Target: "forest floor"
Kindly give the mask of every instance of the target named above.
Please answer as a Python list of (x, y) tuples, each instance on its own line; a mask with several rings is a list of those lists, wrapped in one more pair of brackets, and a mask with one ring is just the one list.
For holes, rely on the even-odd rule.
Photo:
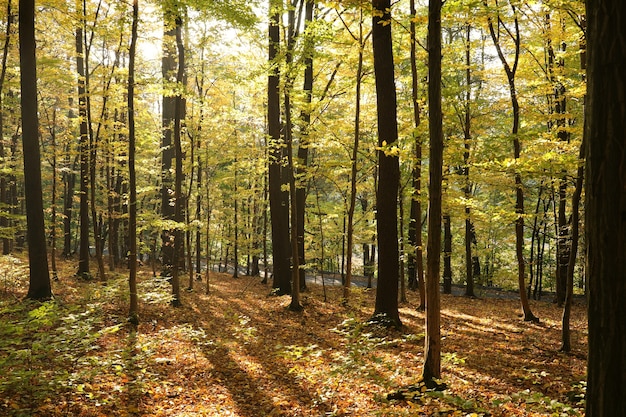
[(126, 271), (110, 276), (106, 284), (82, 281), (72, 276), (75, 263), (60, 262), (59, 281), (53, 282), (54, 301), (45, 303), (24, 302), (28, 278), (24, 260), (0, 258), (0, 416), (232, 416), (243, 417), (312, 416), (554, 416), (583, 415), (587, 340), (585, 305), (575, 303), (572, 316), (572, 353), (559, 353), (561, 310), (549, 302), (531, 302), (533, 311), (541, 320), (539, 324), (522, 321), (517, 300), (442, 295), (442, 378), (448, 388), (442, 392), (426, 391), (419, 383), (423, 360), (424, 314), (417, 310), (418, 294), (408, 293), (409, 302), (401, 304), (402, 330), (389, 329), (367, 323), (373, 312), (375, 291), (355, 288), (347, 305), (341, 305), (341, 287), (313, 285), (303, 294), (303, 312), (289, 312), (290, 297), (269, 296), (271, 287), (261, 284), (259, 278), (211, 274), (209, 295), (205, 293), (206, 282), (194, 282), (194, 291), (183, 291), (181, 308), (169, 306), (169, 285), (164, 279), (154, 278), (148, 266), (139, 270), (140, 324), (135, 333), (127, 322), (128, 298)]

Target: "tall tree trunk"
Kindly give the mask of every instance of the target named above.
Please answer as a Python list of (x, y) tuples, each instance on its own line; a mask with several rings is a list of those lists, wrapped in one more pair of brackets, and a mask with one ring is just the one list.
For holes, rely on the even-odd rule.
[(22, 133), (22, 138), (24, 166), (29, 168), (24, 170), (24, 178), (26, 194), (27, 237), (29, 258), (29, 289), (26, 298), (38, 300), (44, 300), (51, 299), (52, 295), (48, 264), (45, 231), (41, 176), (41, 161), (39, 141), (39, 130), (37, 92), (37, 65), (35, 51), (36, 46), (35, 35), (35, 7), (34, 0), (19, 0), (19, 39)]
[(52, 154), (51, 159), (52, 181), (51, 200), (51, 213), (50, 242), (51, 240), (50, 248), (51, 254), (50, 253), (51, 269), (53, 280), (58, 281), (58, 277), (56, 260), (57, 242), (57, 207), (56, 203), (57, 199), (57, 148), (56, 127), (57, 119), (57, 107), (54, 105), (52, 112), (52, 126), (50, 127), (51, 145), (51, 150)]
[(300, 298), (300, 259), (298, 251), (299, 248), (297, 230), (298, 232), (298, 213), (296, 192), (295, 171), (293, 153), (293, 126), (291, 118), (291, 95), (293, 88), (293, 76), (290, 75), (293, 58), (293, 51), (298, 24), (296, 27), (295, 9), (299, 0), (294, 0), (288, 12), (288, 33), (286, 57), (287, 73), (284, 93), (285, 115), (285, 124), (284, 128), (287, 157), (287, 163), (286, 172), (288, 176), (290, 217), (291, 234), (290, 238), (291, 248), (291, 264), (292, 271), (291, 302), (289, 308), (292, 311), (301, 311), (302, 307)]
[[(162, 75), (163, 90), (162, 101), (162, 125), (163, 131), (161, 139), (161, 216), (163, 220), (170, 221), (174, 219), (175, 209), (172, 168), (174, 158), (173, 135), (173, 126), (175, 115), (177, 98), (173, 91), (175, 83), (171, 81), (176, 78), (177, 69), (176, 54), (176, 22), (178, 14), (177, 10), (169, 9), (164, 5), (164, 29), (163, 38)], [(174, 230), (167, 226), (161, 233), (161, 250), (163, 275), (171, 276), (174, 265), (173, 261), (174, 253), (173, 240)], [(169, 7), (178, 7), (177, 2)]]
[(440, 269), (441, 235), (443, 159), (443, 139), (441, 89), (441, 58), (442, 54), (441, 31), (441, 0), (433, 0), (429, 2), (428, 23), (428, 75), (429, 127), (430, 133), (429, 200), (428, 223), (426, 299), (426, 331), (423, 379), (428, 382), (440, 377), (441, 373), (440, 301)]
[(623, 102), (626, 89), (626, 74), (623, 70), (623, 64), (626, 60), (626, 46), (623, 41), (626, 36), (626, 3), (620, 0), (587, 0), (587, 11), (588, 80), (587, 89), (588, 97), (585, 181), (586, 210), (585, 223), (587, 250), (589, 347), (587, 382), (586, 417), (626, 416), (626, 304), (626, 210), (626, 107)]
[[(568, 263), (567, 278), (567, 287), (562, 318), (562, 344), (560, 350), (564, 352), (571, 352), (571, 339), (570, 322), (574, 285), (574, 273), (578, 248), (579, 238), (580, 203), (584, 182), (585, 155), (586, 147), (586, 138), (587, 130), (583, 128), (583, 137), (579, 152), (578, 161), (578, 166), (575, 187), (572, 197), (571, 239), (571, 245), (569, 253), (570, 258)], [(581, 70), (586, 71), (586, 47), (583, 33), (580, 43), (580, 58)], [(580, 19), (581, 26), (585, 31), (586, 27), (586, 18), (583, 14)], [(585, 95), (583, 102), (585, 105), (587, 100)]]
[(89, 160), (90, 156), (89, 149), (89, 131), (88, 126), (86, 78), (84, 52), (84, 21), (86, 12), (80, 1), (76, 1), (77, 11), (80, 12), (81, 18), (76, 30), (75, 38), (76, 48), (76, 60), (78, 79), (78, 101), (80, 125), (79, 153), (80, 157), (80, 172), (79, 179), (80, 183), (79, 208), (79, 220), (80, 226), (78, 276), (84, 279), (91, 279), (89, 263), (90, 255), (89, 251), (90, 247), (89, 214)]
[(138, 311), (137, 278), (137, 195), (136, 188), (135, 155), (136, 142), (134, 110), (135, 57), (136, 53), (138, 18), (138, 0), (133, 0), (131, 40), (129, 52), (128, 85), (127, 89), (128, 111), (128, 158), (129, 180), (129, 243), (129, 293), (130, 297), (129, 316), (129, 321), (135, 326), (139, 324)]
[(363, 53), (365, 40), (363, 34), (363, 11), (360, 7), (359, 28), (358, 37), (355, 38), (359, 45), (358, 61), (356, 74), (355, 101), (354, 130), (354, 135), (351, 159), (350, 190), (349, 196), (347, 218), (347, 235), (346, 272), (344, 283), (343, 299), (345, 303), (349, 299), (352, 276), (352, 264), (354, 240), (354, 214), (356, 203), (358, 169), (357, 164), (360, 134), (361, 91), (361, 87), (363, 75)]
[(276, 60), (279, 51), (280, 33), (279, 20), (282, 12), (280, 1), (272, 0), (270, 4), (269, 45), (269, 61), (271, 69), (268, 79), (268, 107), (269, 165), (269, 194), (273, 267), (273, 286), (278, 294), (291, 294), (290, 259), (289, 240), (288, 197), (282, 189), (283, 181), (282, 165), (283, 153), (280, 124), (280, 109), (279, 70)]
[[(173, 129), (173, 138), (175, 165), (174, 208), (174, 220), (176, 223), (176, 227), (174, 231), (174, 245), (172, 275), (172, 305), (175, 307), (181, 306), (180, 282), (181, 262), (183, 259), (183, 233), (182, 226), (184, 223), (184, 210), (185, 200), (182, 190), (183, 174), (183, 160), (182, 141), (181, 139), (182, 121), (185, 116), (185, 102), (181, 92), (176, 93), (175, 101), (175, 105)], [(175, 36), (178, 55), (178, 68), (176, 78), (179, 89), (183, 88), (185, 65), (185, 53), (182, 38), (182, 17), (177, 16), (175, 23)]]
[(410, 50), (412, 89), (413, 119), (414, 125), (413, 135), (414, 141), (413, 147), (414, 157), (412, 172), (412, 189), (408, 238), (411, 249), (408, 256), (408, 265), (409, 285), (410, 289), (419, 289), (420, 297), (420, 304), (418, 309), (423, 311), (425, 308), (425, 289), (423, 260), (422, 237), (422, 206), (420, 197), (421, 193), (422, 140), (416, 132), (421, 123), (421, 112), (419, 103), (418, 86), (418, 81), (416, 47), (417, 43), (416, 36), (416, 26), (414, 16), (416, 17), (415, 0), (410, 0), (410, 12), (411, 16), (410, 27), (410, 37), (411, 41)]
[[(6, 28), (3, 48), (3, 52), (0, 70), (0, 160), (5, 160), (6, 156), (4, 141), (4, 91), (7, 68), (7, 64), (10, 44), (13, 17), (12, 12), (11, 1), (7, 1), (6, 11), (7, 19), (5, 24)], [(7, 204), (7, 175), (3, 173), (0, 176), (0, 204)], [(0, 229), (6, 229), (9, 225), (9, 213), (4, 211), (7, 210), (6, 206), (0, 214)], [(10, 251), (10, 239), (7, 237), (2, 237), (2, 254), (7, 255)]]
[(372, 32), (378, 125), (378, 145), (381, 149), (377, 151), (379, 168), (376, 203), (377, 207), (377, 231), (379, 252), (378, 261), (378, 278), (374, 316), (397, 327), (401, 326), (398, 307), (399, 256), (397, 210), (399, 183), (399, 156), (385, 152), (395, 145), (398, 138), (397, 115), (397, 105), (394, 74), (394, 64), (392, 42), (390, 0), (372, 0), (373, 9)]
[[(509, 3), (514, 15), (514, 28), (512, 32), (508, 32), (512, 38), (515, 48), (513, 65), (509, 64), (503, 52), (499, 37), (496, 33), (492, 19), (488, 20), (490, 34), (500, 60), (502, 64), (508, 80), (513, 116), (512, 131), (514, 154), (515, 161), (518, 161), (521, 153), (521, 145), (519, 137), (519, 131), (520, 109), (515, 82), (516, 72), (520, 54), (520, 34), (516, 8), (513, 4)], [(538, 321), (539, 319), (532, 313), (525, 289), (525, 263), (523, 250), (524, 242), (524, 198), (523, 185), (520, 171), (516, 169), (514, 176), (516, 200), (515, 209), (517, 217), (515, 223), (516, 247), (516, 255), (518, 263), (518, 286), (523, 314), (525, 321)], [(487, 0), (483, 1), (487, 5)]]
[[(309, 133), (311, 121), (311, 110), (313, 83), (313, 63), (314, 45), (311, 39), (312, 34), (306, 34), (305, 40), (306, 44), (304, 52), (304, 70), (303, 91), (305, 98), (305, 104), (300, 116), (301, 121), (300, 134), (300, 142), (297, 155), (298, 165), (297, 170), (298, 176), (304, 175), (308, 166), (309, 152)], [(296, 189), (296, 196), (298, 213), (297, 224), (298, 228), (297, 232), (298, 246), (299, 264), (303, 266), (306, 262), (304, 241), (305, 227), (306, 197), (306, 190), (302, 183)], [(316, 0), (305, 0), (305, 31), (309, 28), (313, 20), (313, 14), (315, 7)], [(300, 281), (301, 288), (306, 289), (306, 284), (305, 274), (301, 274)]]
[(472, 186), (470, 178), (470, 156), (472, 135), (471, 126), (472, 117), (471, 108), (471, 91), (472, 87), (471, 70), (471, 25), (468, 20), (466, 23), (466, 36), (465, 63), (466, 67), (465, 74), (465, 78), (466, 87), (464, 109), (464, 134), (463, 173), (465, 181), (464, 188), (464, 194), (466, 202), (465, 209), (465, 261), (466, 283), (465, 296), (474, 297), (474, 264), (475, 260), (472, 254), (472, 246), (475, 239), (475, 233), (471, 215), (471, 208), (469, 202), (472, 196)]

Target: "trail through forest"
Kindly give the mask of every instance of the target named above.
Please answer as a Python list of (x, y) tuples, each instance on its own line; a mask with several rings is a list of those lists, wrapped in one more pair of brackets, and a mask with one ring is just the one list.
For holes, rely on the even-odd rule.
[(417, 311), (418, 295), (409, 292), (409, 302), (400, 305), (403, 327), (400, 331), (367, 324), (373, 310), (374, 291), (355, 288), (348, 306), (341, 306), (341, 287), (326, 286), (326, 302), (322, 286), (310, 284), (303, 296), (304, 312), (289, 312), (289, 297), (269, 296), (271, 288), (253, 276), (234, 279), (228, 274), (210, 274), (210, 294), (205, 294), (206, 282), (194, 282), (194, 290), (183, 293), (183, 307), (170, 307), (168, 281), (152, 275), (148, 267), (140, 269), (140, 326), (134, 333), (127, 323), (127, 276), (112, 277), (106, 284), (81, 281), (71, 275), (75, 263), (63, 263), (59, 281), (54, 283), (55, 301), (42, 304), (22, 302), (27, 286), (26, 264), (18, 259), (3, 259), (0, 276), (0, 414), (10, 416), (357, 416), (545, 416), (583, 415), (587, 330), (584, 304), (575, 304), (572, 317), (573, 353), (559, 353), (561, 310), (551, 303), (533, 302), (533, 311), (542, 319), (538, 325), (520, 320), (518, 300), (487, 298), (479, 299), (442, 295), (443, 379), (448, 388), (442, 392), (432, 392), (419, 385), (423, 354), (424, 313)]

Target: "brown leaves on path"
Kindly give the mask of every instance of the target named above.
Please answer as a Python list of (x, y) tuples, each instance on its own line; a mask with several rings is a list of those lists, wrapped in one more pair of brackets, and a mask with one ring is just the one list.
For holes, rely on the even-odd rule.
[[(97, 337), (93, 365), (98, 372), (83, 375), (78, 368), (75, 373), (88, 381), (66, 384), (54, 394), (58, 399), (29, 406), (12, 397), (0, 404), (0, 413), (10, 412), (13, 403), (42, 416), (73, 415), (80, 416), (229, 416), (246, 417), (269, 416), (509, 416), (580, 415), (586, 355), (586, 322), (584, 306), (576, 304), (573, 311), (573, 354), (559, 353), (561, 312), (553, 304), (534, 302), (532, 308), (542, 319), (540, 324), (525, 323), (518, 317), (518, 301), (492, 298), (474, 299), (442, 295), (443, 379), (449, 388), (443, 392), (420, 390), (402, 400), (387, 400), (387, 394), (417, 383), (422, 370), (424, 314), (417, 311), (418, 295), (409, 294), (412, 302), (402, 305), (401, 315), (404, 326), (401, 331), (366, 324), (373, 311), (374, 292), (356, 288), (348, 306), (341, 306), (341, 288), (327, 287), (329, 301), (324, 303), (320, 287), (313, 285), (303, 296), (304, 312), (296, 313), (288, 311), (289, 297), (269, 296), (270, 288), (252, 276), (235, 279), (226, 274), (211, 274), (211, 293), (205, 296), (204, 289), (183, 293), (183, 307), (173, 308), (165, 301), (141, 302), (140, 323), (137, 334), (131, 334), (127, 326), (117, 332), (105, 332)], [(100, 284), (79, 282), (64, 277), (55, 292), (60, 303), (86, 305), (100, 299), (101, 327), (124, 323), (127, 307), (123, 277), (115, 296), (103, 296)], [(149, 286), (153, 279), (146, 270), (139, 275), (143, 284)], [(7, 389), (2, 395), (20, 395)]]

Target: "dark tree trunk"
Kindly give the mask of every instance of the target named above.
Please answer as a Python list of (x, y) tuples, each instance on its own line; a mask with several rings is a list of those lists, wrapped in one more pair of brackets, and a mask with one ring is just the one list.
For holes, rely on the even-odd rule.
[(429, 79), (428, 90), (430, 143), (429, 190), (428, 237), (427, 246), (426, 315), (426, 331), (424, 365), (422, 377), (426, 382), (440, 377), (441, 373), (440, 301), (440, 267), (442, 204), (443, 148), (442, 108), (441, 99), (441, 14), (442, 0), (431, 0), (429, 4), (428, 23), (428, 75)]
[[(401, 326), (398, 307), (399, 252), (397, 210), (400, 172), (399, 171), (399, 156), (385, 153), (382, 149), (377, 152), (379, 166), (376, 204), (377, 208), (377, 228), (379, 253), (378, 260), (378, 279), (374, 315), (397, 327)], [(398, 139), (396, 97), (391, 27), (390, 0), (372, 0), (374, 12), (372, 27), (372, 36), (378, 119), (378, 145), (382, 148), (392, 147)]]
[(283, 149), (280, 128), (280, 105), (279, 70), (275, 61), (278, 55), (280, 38), (280, 2), (272, 1), (270, 5), (269, 42), (269, 61), (273, 69), (268, 78), (268, 113), (269, 159), (269, 199), (271, 220), (271, 231), (273, 266), (273, 286), (278, 294), (291, 294), (289, 231), (288, 193), (281, 189), (284, 182), (284, 175), (282, 171)]
[[(182, 122), (185, 115), (185, 103), (182, 93), (178, 93), (175, 98), (173, 133), (173, 139), (175, 163), (174, 206), (174, 220), (177, 224), (174, 233), (174, 243), (172, 275), (172, 305), (175, 307), (182, 306), (180, 290), (180, 276), (181, 268), (184, 258), (183, 231), (185, 199), (182, 191), (183, 169), (182, 132)], [(182, 38), (182, 17), (177, 17), (175, 21), (175, 33), (176, 45), (178, 53), (178, 66), (176, 78), (177, 83), (181, 89), (183, 85), (185, 66), (185, 53)]]
[[(7, 15), (5, 36), (3, 50), (2, 60), (0, 72), (0, 160), (5, 160), (6, 156), (4, 141), (4, 111), (3, 92), (5, 83), (9, 50), (11, 38), (12, 24), (13, 18), (11, 5), (11, 1), (7, 1), (6, 11)], [(0, 176), (0, 204), (7, 204), (7, 175), (3, 173)], [(0, 214), (0, 229), (6, 229), (9, 225), (7, 208), (5, 207)], [(10, 239), (7, 237), (2, 237), (2, 254), (7, 255), (10, 251)]]
[[(297, 153), (298, 165), (298, 175), (303, 175), (308, 166), (309, 152), (309, 133), (311, 121), (311, 110), (313, 82), (313, 60), (314, 46), (310, 34), (306, 34), (306, 42), (304, 63), (305, 67), (304, 72), (303, 90), (305, 97), (305, 106), (301, 113), (301, 117), (300, 142)], [(296, 190), (297, 210), (297, 227), (299, 265), (306, 265), (304, 241), (305, 228), (306, 196), (306, 189), (303, 184), (299, 184)], [(315, 6), (315, 0), (306, 0), (305, 11), (305, 31), (313, 20), (313, 14)], [(306, 282), (305, 275), (301, 273), (300, 282), (301, 289), (306, 289)]]
[(443, 217), (444, 240), (443, 243), (443, 259), (444, 263), (443, 270), (443, 294), (452, 294), (452, 270), (451, 266), (452, 244), (451, 219), (449, 214), (444, 214)]
[[(80, 227), (79, 246), (78, 276), (84, 279), (91, 279), (89, 260), (90, 254), (89, 252), (90, 240), (89, 219), (89, 159), (90, 155), (89, 150), (89, 132), (87, 120), (86, 78), (84, 57), (83, 28), (85, 11), (81, 8), (80, 14), (83, 16), (78, 24), (75, 35), (76, 51), (76, 60), (78, 79), (78, 104), (80, 123), (79, 153), (80, 167), (80, 173), (79, 177), (80, 185), (79, 223)], [(77, 1), (77, 5), (82, 4)]]
[(626, 3), (621, 0), (587, 0), (588, 101), (585, 192), (586, 200), (585, 224), (587, 248), (589, 346), (586, 406), (586, 417), (626, 416), (626, 410), (626, 292), (626, 108), (624, 104), (624, 93), (626, 89), (626, 74), (623, 70), (623, 64), (626, 60), (626, 47), (622, 41), (626, 36)]
[[(171, 91), (175, 84), (170, 80), (175, 79), (177, 70), (176, 53), (176, 27), (177, 11), (165, 9), (164, 14), (164, 29), (163, 40), (162, 75), (164, 92), (162, 98), (162, 125), (163, 131), (161, 141), (161, 216), (163, 220), (173, 220), (175, 215), (174, 184), (172, 173), (172, 169), (174, 157), (173, 137), (173, 126), (176, 108), (176, 95)], [(173, 267), (174, 248), (173, 241), (174, 230), (165, 227), (161, 235), (162, 275), (171, 276)]]
[(137, 278), (137, 201), (136, 183), (135, 162), (135, 145), (136, 141), (135, 136), (134, 101), (134, 86), (135, 80), (134, 75), (136, 46), (137, 40), (138, 12), (138, 0), (133, 0), (131, 42), (129, 52), (129, 70), (127, 91), (128, 107), (128, 153), (129, 187), (130, 192), (129, 201), (129, 293), (130, 297), (129, 310), (129, 322), (135, 326), (139, 324), (138, 311)]
[[(464, 187), (464, 195), (467, 202), (469, 202), (472, 196), (472, 184), (470, 178), (470, 158), (472, 135), (471, 124), (472, 120), (471, 105), (471, 85), (472, 81), (471, 74), (471, 26), (468, 21), (466, 24), (466, 37), (465, 62), (466, 66), (465, 75), (465, 81), (466, 87), (464, 109), (464, 119), (463, 126), (464, 134), (463, 173), (465, 182)], [(466, 283), (465, 295), (469, 297), (474, 297), (474, 263), (477, 258), (472, 257), (472, 247), (476, 240), (474, 227), (472, 222), (470, 205), (466, 203), (465, 210), (465, 261)]]
[[(424, 311), (425, 305), (425, 292), (423, 259), (422, 238), (422, 226), (421, 219), (422, 215), (421, 192), (422, 141), (422, 140), (415, 132), (414, 136), (414, 158), (412, 172), (412, 191), (410, 209), (410, 216), (408, 232), (408, 237), (410, 248), (408, 258), (408, 264), (409, 288), (413, 290), (419, 289), (420, 297), (420, 304), (419, 309)], [(411, 62), (412, 96), (414, 127), (414, 131), (416, 131), (421, 123), (421, 112), (419, 104), (418, 87), (417, 58), (416, 45), (417, 45), (415, 20), (412, 18), (410, 24), (410, 33), (411, 43), (410, 48)], [(410, 0), (410, 10), (411, 16), (416, 16), (415, 0)]]
[(22, 129), (22, 138), (24, 166), (29, 168), (24, 170), (24, 178), (26, 194), (27, 238), (30, 274), (27, 298), (38, 300), (46, 300), (52, 297), (51, 285), (48, 266), (42, 193), (37, 94), (37, 65), (35, 51), (36, 44), (35, 37), (35, 7), (34, 0), (19, 0), (19, 40)]

